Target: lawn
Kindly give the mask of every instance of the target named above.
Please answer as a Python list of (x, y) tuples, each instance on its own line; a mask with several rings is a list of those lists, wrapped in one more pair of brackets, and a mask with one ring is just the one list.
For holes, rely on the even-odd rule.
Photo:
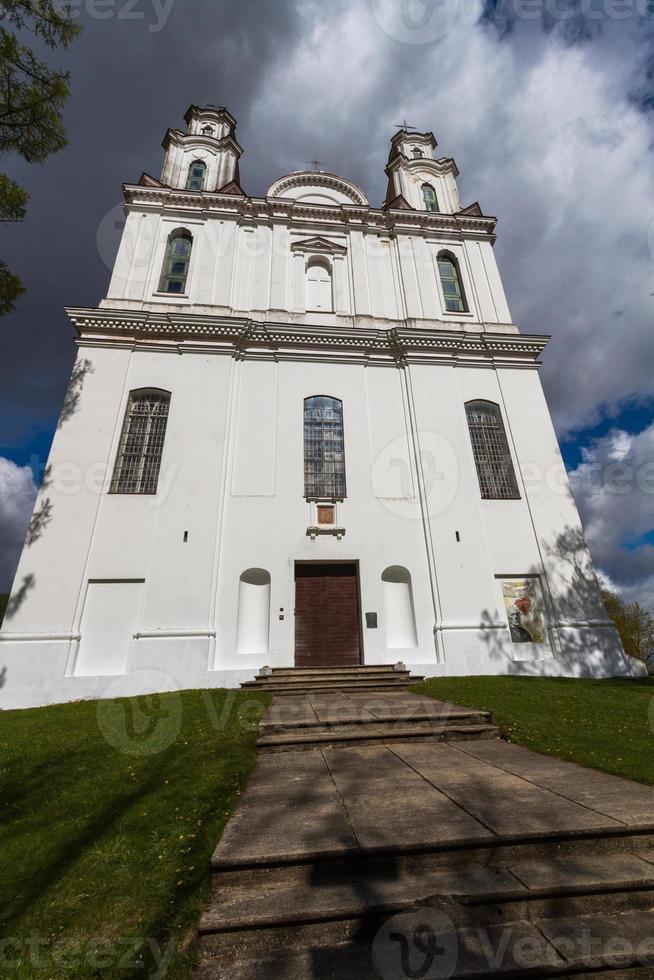
[(430, 679), (413, 690), (437, 699), (490, 711), (508, 739), (537, 751), (642, 782), (654, 784), (654, 678), (601, 680), (499, 677), (455, 677)]
[(209, 858), (255, 762), (255, 743), (259, 717), (270, 700), (267, 694), (217, 690), (176, 693), (121, 701), (87, 702), (25, 711), (0, 713), (0, 935), (0, 976), (13, 978), (188, 977), (193, 966), (193, 942), (199, 914), (207, 899)]

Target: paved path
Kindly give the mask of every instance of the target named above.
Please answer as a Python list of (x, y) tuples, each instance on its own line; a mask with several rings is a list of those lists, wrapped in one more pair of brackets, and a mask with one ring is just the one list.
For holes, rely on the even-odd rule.
[[(654, 935), (654, 789), (554, 759), (496, 739), (414, 741), (393, 736), (391, 728), (385, 741), (341, 746), (334, 744), (261, 755), (237, 810), (214, 854), (214, 896), (201, 926), (205, 977), (258, 978), (387, 977), (373, 953), (389, 914), (427, 901), (446, 909), (461, 950), (456, 976), (525, 976), (511, 959), (517, 937), (537, 943), (537, 958), (548, 966), (542, 976), (570, 975), (580, 956), (577, 948), (566, 956), (557, 934), (574, 938), (582, 932), (589, 914), (600, 937), (620, 935), (618, 925), (634, 942)], [(462, 709), (407, 693), (321, 693), (276, 698), (263, 722), (269, 729), (301, 735), (304, 726), (337, 731), (344, 725), (435, 724), (461, 713)], [(469, 937), (471, 926), (495, 929), (503, 914), (513, 923), (514, 938), (499, 970), (481, 968), (483, 946)], [(629, 977), (654, 977), (654, 942), (651, 964), (621, 963)], [(411, 973), (388, 973), (395, 980)]]

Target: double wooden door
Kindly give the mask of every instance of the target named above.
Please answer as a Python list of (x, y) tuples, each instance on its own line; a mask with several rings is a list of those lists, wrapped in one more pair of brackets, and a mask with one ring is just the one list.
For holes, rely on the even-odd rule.
[(297, 564), (295, 576), (295, 662), (297, 667), (353, 666), (361, 663), (361, 652), (358, 571), (356, 564)]

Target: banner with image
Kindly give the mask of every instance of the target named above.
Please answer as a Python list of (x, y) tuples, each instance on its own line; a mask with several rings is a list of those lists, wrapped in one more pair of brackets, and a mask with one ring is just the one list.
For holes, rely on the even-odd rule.
[(540, 582), (538, 578), (533, 578), (502, 580), (502, 589), (504, 604), (508, 619), (512, 642), (517, 643), (546, 643), (546, 634), (544, 604)]

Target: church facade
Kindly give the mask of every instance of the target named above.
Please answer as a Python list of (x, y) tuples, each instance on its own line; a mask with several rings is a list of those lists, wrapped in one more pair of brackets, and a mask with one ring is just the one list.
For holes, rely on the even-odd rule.
[(94, 309), (69, 309), (80, 349), (0, 636), (1, 704), (8, 707), (172, 689), (236, 685), (266, 666), (345, 666), (404, 663), (419, 674), (628, 675), (639, 668), (625, 655), (605, 612), (539, 379), (539, 359), (548, 338), (521, 333), (511, 318), (493, 250), (496, 220), (459, 201), (455, 162), (438, 156), (434, 135), (401, 130), (391, 140), (386, 201), (376, 208), (352, 181), (316, 169), (276, 179), (264, 198), (249, 197), (240, 186), (236, 122), (226, 109), (190, 107), (185, 129), (167, 132), (163, 173), (124, 187), (126, 221), (107, 297)]

